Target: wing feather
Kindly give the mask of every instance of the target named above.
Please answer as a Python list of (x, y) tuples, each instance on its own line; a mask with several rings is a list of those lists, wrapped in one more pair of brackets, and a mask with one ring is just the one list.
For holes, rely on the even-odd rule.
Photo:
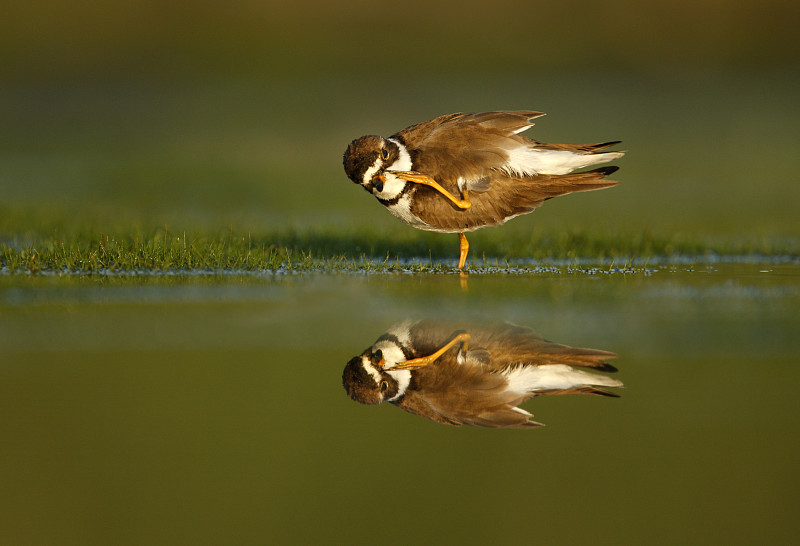
[[(598, 152), (618, 142), (578, 145), (542, 143), (518, 134), (533, 126), (533, 120), (545, 114), (530, 110), (448, 114), (407, 128), (390, 137), (402, 141), (410, 153), (415, 170), (432, 177), (445, 187), (454, 186), (461, 180), (466, 183), (466, 188), (476, 191), (485, 191), (486, 181), (492, 182), (492, 173), (498, 171), (521, 177), (543, 174), (567, 174), (576, 169), (612, 160), (621, 156), (623, 152)], [(483, 181), (480, 185), (473, 181)]]
[[(490, 176), (489, 190), (471, 195), (471, 208), (463, 210), (458, 209), (432, 188), (425, 186), (417, 186), (414, 191), (417, 197), (411, 205), (412, 212), (430, 227), (421, 228), (444, 232), (468, 232), (482, 227), (500, 224), (515, 216), (529, 212), (540, 206), (547, 199), (574, 192), (596, 190), (616, 185), (617, 181), (605, 180), (604, 177), (616, 171), (616, 167), (607, 167), (590, 171), (563, 175), (542, 175), (526, 177), (513, 177), (503, 173), (494, 172)], [(460, 192), (457, 183), (440, 182), (447, 190), (456, 195)]]
[[(526, 428), (543, 426), (532, 419), (532, 414), (516, 406), (535, 396), (549, 394), (590, 394), (608, 396), (617, 396), (601, 387), (609, 386), (616, 387), (622, 386), (621, 382), (596, 374), (570, 369), (569, 365), (590, 367), (602, 371), (616, 371), (613, 367), (605, 365), (602, 360), (617, 357), (614, 353), (593, 349), (575, 348), (548, 341), (529, 328), (505, 323), (494, 326), (478, 326), (465, 328), (471, 333), (470, 348), (465, 352), (453, 349), (442, 355), (435, 363), (417, 370), (413, 382), (414, 388), (410, 389), (403, 398), (393, 403), (405, 411), (442, 423), (455, 426), (467, 425), (498, 428)], [(408, 348), (414, 357), (432, 353), (457, 331), (465, 331), (458, 324), (423, 320), (413, 324), (409, 330), (410, 336)], [(541, 387), (534, 390), (519, 389), (520, 383), (527, 384), (521, 376), (541, 369), (545, 375), (550, 374), (544, 367), (556, 374), (572, 374), (575, 384), (546, 378), (530, 384)], [(565, 364), (564, 369), (550, 368), (546, 364)]]

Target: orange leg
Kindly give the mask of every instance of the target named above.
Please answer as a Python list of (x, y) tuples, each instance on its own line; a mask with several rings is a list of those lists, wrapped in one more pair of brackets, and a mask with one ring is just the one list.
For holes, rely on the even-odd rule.
[(472, 335), (466, 332), (462, 332), (455, 335), (448, 343), (432, 354), (427, 356), (413, 359), (400, 363), (393, 368), (395, 370), (411, 370), (423, 367), (429, 365), (437, 359), (453, 346), (458, 343), (462, 343), (462, 350), (466, 352)]
[(463, 269), (465, 263), (469, 248), (469, 244), (466, 237), (463, 233), (458, 233), (460, 245), (460, 254), (458, 266), (458, 269)]
[(454, 196), (432, 178), (424, 174), (413, 171), (387, 171), (402, 179), (412, 182), (429, 186), (435, 189), (459, 208), (462, 209), (467, 209), (471, 207), (471, 204), (467, 190), (462, 190), (463, 198), (459, 199)]

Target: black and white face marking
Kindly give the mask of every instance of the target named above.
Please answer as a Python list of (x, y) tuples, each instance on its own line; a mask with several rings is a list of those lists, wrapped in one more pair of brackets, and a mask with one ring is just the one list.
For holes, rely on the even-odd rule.
[(360, 184), (366, 189), (372, 193), (378, 192), (382, 192), (384, 181), (379, 177), (383, 174), (385, 157), (384, 156), (387, 152), (386, 148), (382, 148), (372, 165), (370, 165), (364, 173)]
[(395, 401), (404, 395), (411, 381), (411, 370), (400, 370), (394, 369), (397, 365), (406, 361), (411, 357), (410, 348), (410, 320), (399, 324), (388, 331), (379, 338), (372, 347), (372, 351), (380, 351), (383, 361), (381, 371), (393, 379), (396, 386), (396, 392), (387, 393), (386, 401)]
[(350, 144), (345, 152), (343, 160), (345, 172), (350, 179), (372, 194), (386, 207), (389, 212), (404, 222), (417, 228), (438, 231), (416, 217), (411, 211), (413, 184), (394, 175), (392, 171), (414, 171), (410, 154), (401, 141), (392, 138), (386, 139), (371, 134), (355, 140)]
[(343, 374), (343, 385), (352, 399), (365, 404), (377, 404), (387, 401), (392, 402), (401, 398), (409, 387), (411, 380), (411, 370), (400, 370), (394, 369), (398, 364), (408, 360), (410, 354), (407, 348), (410, 336), (407, 323), (402, 323), (380, 337), (373, 346), (348, 362)]
[(391, 378), (381, 373), (378, 361), (372, 358), (373, 353), (369, 349), (362, 354), (351, 359), (344, 368), (342, 379), (345, 390), (352, 399), (361, 403), (371, 405), (378, 404), (384, 401), (387, 392), (392, 392)]
[(381, 188), (373, 187), (371, 193), (385, 206), (389, 212), (407, 224), (428, 230), (428, 225), (421, 221), (411, 212), (412, 196), (408, 190), (411, 183), (397, 176), (392, 172), (401, 171), (413, 171), (413, 165), (410, 155), (406, 148), (401, 142), (394, 139), (385, 139), (389, 159), (385, 161), (382, 170), (384, 180)]
[(392, 175), (390, 171), (406, 171), (411, 170), (412, 164), (409, 153), (401, 142), (394, 139), (386, 139), (373, 135), (368, 135), (355, 140), (348, 147), (344, 155), (344, 165), (345, 171), (349, 178), (380, 199), (391, 199), (397, 196), (405, 186), (406, 182)]
[[(377, 174), (376, 163), (381, 165), (383, 160), (382, 158), (383, 138), (375, 135), (368, 135), (359, 138), (351, 142), (348, 146), (343, 157), (343, 164), (346, 175), (354, 182), (361, 185), (371, 192), (372, 190), (372, 177)], [(372, 171), (368, 177), (367, 171)]]
[(380, 138), (378, 150), (374, 161), (367, 169), (362, 176), (361, 185), (380, 199), (388, 200), (398, 196), (407, 182), (393, 175), (391, 171), (406, 171), (411, 170), (411, 161), (409, 153), (403, 144), (394, 139), (386, 139)]
[[(369, 354), (365, 354), (360, 357), (362, 367), (372, 381), (372, 387), (376, 392), (378, 399), (377, 404), (386, 401), (395, 401), (403, 396), (410, 383), (411, 377), (411, 370), (396, 370), (391, 368), (407, 359), (402, 358), (398, 361), (392, 362), (388, 360), (383, 360), (383, 366), (379, 365), (374, 362), (374, 358), (370, 358)], [(388, 346), (389, 352), (396, 352), (397, 348)], [(383, 342), (383, 346), (391, 345), (391, 342)], [(380, 349), (376, 352), (382, 353)]]
[(385, 139), (387, 155), (385, 162), (384, 174), (386, 179), (383, 188), (377, 193), (373, 192), (378, 197), (382, 199), (393, 199), (399, 195), (408, 182), (392, 174), (392, 171), (412, 171), (412, 163), (410, 155), (405, 146), (400, 142), (394, 139)]

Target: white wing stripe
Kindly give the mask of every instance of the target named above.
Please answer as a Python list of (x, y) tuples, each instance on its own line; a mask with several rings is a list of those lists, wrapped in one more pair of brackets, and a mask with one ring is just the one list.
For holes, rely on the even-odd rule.
[(598, 154), (583, 154), (565, 150), (551, 150), (521, 146), (507, 151), (510, 157), (502, 169), (511, 175), (522, 176), (540, 174), (552, 174), (556, 175), (567, 174), (577, 169), (613, 160), (623, 156), (624, 152), (610, 152)]
[(504, 373), (509, 383), (507, 389), (520, 395), (539, 391), (568, 389), (583, 385), (614, 387), (621, 387), (623, 382), (607, 376), (576, 369), (566, 365), (560, 364), (558, 365), (530, 366), (520, 366), (508, 369)]

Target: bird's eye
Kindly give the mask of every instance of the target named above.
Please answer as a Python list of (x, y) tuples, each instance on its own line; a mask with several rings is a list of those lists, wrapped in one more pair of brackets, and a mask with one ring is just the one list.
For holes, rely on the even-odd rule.
[(384, 148), (382, 149), (381, 150), (381, 156), (383, 160), (384, 160), (388, 159), (389, 155), (388, 149)]
[(388, 383), (385, 381), (381, 381), (380, 386), (380, 391), (381, 393), (385, 392), (388, 388)]

